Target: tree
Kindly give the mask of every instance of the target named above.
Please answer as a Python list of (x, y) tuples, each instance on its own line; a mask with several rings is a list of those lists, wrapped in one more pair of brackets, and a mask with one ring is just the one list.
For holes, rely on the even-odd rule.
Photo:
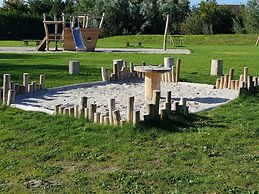
[(259, 33), (259, 4), (258, 0), (249, 0), (246, 7), (245, 16), (245, 28), (248, 33)]
[(23, 0), (4, 0), (2, 8), (3, 11), (9, 11), (23, 13), (28, 13), (29, 11), (28, 7), (27, 6)]
[(50, 13), (50, 12), (52, 9), (53, 4), (53, 0), (28, 0), (28, 2), (29, 8), (32, 13), (33, 14), (38, 15), (42, 15), (44, 13)]

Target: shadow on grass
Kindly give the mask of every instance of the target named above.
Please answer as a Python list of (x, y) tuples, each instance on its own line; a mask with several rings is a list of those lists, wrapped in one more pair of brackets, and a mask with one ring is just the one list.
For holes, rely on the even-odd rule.
[(149, 130), (151, 128), (156, 128), (154, 129), (170, 132), (198, 132), (201, 128), (208, 127), (220, 128), (224, 128), (227, 126), (220, 124), (216, 123), (216, 122), (209, 118), (204, 116), (200, 116), (195, 114), (185, 114), (187, 115), (179, 114), (174, 114), (162, 120), (143, 122), (138, 126), (139, 129), (143, 131)]

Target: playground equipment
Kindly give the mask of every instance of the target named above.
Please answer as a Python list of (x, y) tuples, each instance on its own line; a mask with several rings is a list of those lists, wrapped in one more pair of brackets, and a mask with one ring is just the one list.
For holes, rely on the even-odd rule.
[[(103, 22), (104, 16), (104, 12), (101, 17), (95, 16), (90, 16), (86, 14), (81, 15), (71, 14), (62, 14), (62, 21), (58, 21), (54, 15), (54, 21), (46, 21), (46, 16), (44, 13), (43, 16), (44, 19), (43, 22), (46, 35), (39, 45), (36, 50), (41, 51), (49, 50), (50, 44), (51, 42), (55, 42), (55, 50), (58, 50), (58, 42), (63, 42), (63, 49), (69, 51), (95, 51), (96, 45), (101, 29)], [(54, 26), (54, 33), (50, 33), (51, 30), (50, 25)], [(60, 32), (59, 28), (60, 24), (62, 26), (62, 30)]]

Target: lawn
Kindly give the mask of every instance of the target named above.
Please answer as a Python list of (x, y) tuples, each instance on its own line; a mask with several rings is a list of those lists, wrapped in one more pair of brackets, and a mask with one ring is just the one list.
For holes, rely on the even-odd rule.
[[(245, 95), (228, 104), (212, 110), (193, 115), (186, 116), (165, 127), (126, 126), (121, 128), (116, 127), (95, 125), (87, 122), (83, 119), (75, 119), (62, 116), (52, 116), (42, 113), (28, 112), (0, 105), (0, 193), (11, 193), (190, 193), (258, 193), (258, 162), (259, 154), (258, 150), (259, 122), (259, 96), (249, 96)], [(238, 77), (242, 70), (244, 65), (248, 65), (252, 75), (259, 75), (259, 68), (257, 64), (259, 57), (259, 48), (249, 45), (225, 45), (220, 43), (211, 45), (200, 45), (196, 43), (187, 47), (192, 50), (192, 55), (174, 55), (96, 53), (57, 53), (27, 54), (0, 54), (0, 76), (5, 73), (12, 73), (12, 80), (21, 82), (23, 72), (31, 73), (31, 80), (38, 79), (39, 74), (45, 73), (47, 81), (47, 87), (100, 80), (100, 66), (111, 67), (112, 59), (121, 58), (139, 65), (143, 60), (148, 64), (162, 64), (164, 56), (171, 56), (182, 59), (181, 81), (208, 83), (214, 83), (216, 78), (209, 76), (210, 70), (210, 60), (216, 58), (224, 60), (224, 73), (227, 73), (230, 67), (234, 67)], [(80, 60), (81, 64), (81, 74), (77, 76), (68, 75), (68, 63), (70, 59)], [(198, 38), (194, 41), (199, 42)]]

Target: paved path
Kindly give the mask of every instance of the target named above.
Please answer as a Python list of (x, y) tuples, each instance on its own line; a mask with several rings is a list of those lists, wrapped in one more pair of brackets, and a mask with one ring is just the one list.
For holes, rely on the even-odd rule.
[[(166, 53), (171, 54), (191, 54), (190, 50), (186, 49), (169, 49), (165, 51), (161, 49), (135, 49), (117, 48), (98, 48), (97, 47), (96, 52), (116, 53), (143, 53), (162, 54)], [(61, 53), (59, 52), (51, 51), (47, 52), (43, 52), (35, 51), (35, 47), (0, 47), (0, 53), (47, 53), (51, 52), (52, 53)], [(70, 52), (68, 51), (61, 51), (64, 52)]]

